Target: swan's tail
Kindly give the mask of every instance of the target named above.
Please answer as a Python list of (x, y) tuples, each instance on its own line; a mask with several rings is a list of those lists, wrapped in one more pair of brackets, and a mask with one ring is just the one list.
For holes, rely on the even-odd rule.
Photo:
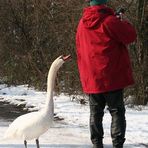
[(15, 134), (12, 130), (11, 132), (11, 128), (8, 128), (4, 134), (4, 135), (0, 140), (0, 141), (4, 141), (14, 139), (15, 135)]
[(9, 139), (6, 137), (2, 137), (1, 139), (0, 137), (0, 142), (3, 142)]

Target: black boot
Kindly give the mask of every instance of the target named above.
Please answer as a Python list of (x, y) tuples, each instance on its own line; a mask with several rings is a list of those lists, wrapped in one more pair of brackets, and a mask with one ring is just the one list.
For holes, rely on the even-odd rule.
[(93, 145), (93, 148), (103, 148), (103, 144), (99, 145)]

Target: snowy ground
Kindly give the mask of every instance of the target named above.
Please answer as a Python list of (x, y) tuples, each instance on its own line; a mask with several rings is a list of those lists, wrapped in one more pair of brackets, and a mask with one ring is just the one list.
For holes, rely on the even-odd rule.
[[(68, 96), (61, 95), (54, 97), (55, 107), (55, 112), (57, 116), (65, 119), (63, 120), (54, 122), (54, 127), (50, 128), (45, 134), (40, 137), (41, 148), (90, 148), (92, 147), (91, 143), (89, 139), (89, 109), (88, 105), (81, 105), (75, 102), (72, 102)], [(142, 110), (133, 109), (127, 108), (126, 116), (127, 122), (127, 127), (125, 148), (146, 148), (148, 143), (148, 107), (142, 107)], [(4, 85), (0, 85), (0, 102), (6, 101), (16, 105), (25, 104), (27, 109), (28, 107), (30, 111), (37, 110), (43, 108), (46, 96), (46, 92), (38, 92), (33, 89), (26, 86), (8, 87)], [(105, 111), (104, 122), (104, 133), (105, 131), (104, 140), (105, 148), (112, 148), (110, 134), (110, 125), (111, 119), (108, 111)], [(19, 140), (8, 140), (4, 141), (0, 140), (0, 148), (23, 148), (23, 141)], [(0, 139), (2, 139), (4, 133), (10, 123), (10, 119), (9, 121), (0, 117)], [(27, 147), (32, 148), (36, 146), (34, 141), (28, 141), (29, 146)]]

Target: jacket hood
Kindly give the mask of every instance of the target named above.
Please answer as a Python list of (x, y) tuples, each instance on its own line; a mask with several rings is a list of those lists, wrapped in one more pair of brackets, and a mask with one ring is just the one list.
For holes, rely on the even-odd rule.
[(114, 14), (113, 10), (109, 8), (105, 5), (98, 5), (94, 6), (91, 6), (86, 8), (85, 7), (83, 12), (82, 21), (83, 23), (86, 28), (93, 28), (97, 26), (101, 23), (104, 18), (110, 15), (113, 15)]

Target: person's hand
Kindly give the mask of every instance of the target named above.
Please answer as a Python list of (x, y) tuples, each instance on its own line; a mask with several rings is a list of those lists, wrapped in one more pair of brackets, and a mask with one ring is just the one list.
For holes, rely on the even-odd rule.
[(117, 15), (115, 16), (120, 19), (122, 21), (125, 17), (124, 13), (120, 13)]
[(126, 9), (122, 7), (119, 7), (116, 11), (115, 13), (116, 17), (120, 19), (122, 21), (125, 17), (126, 19), (125, 14)]
[(124, 20), (129, 22), (129, 20), (125, 14), (123, 13), (121, 13), (118, 15), (115, 16), (120, 19), (121, 21), (125, 21)]

